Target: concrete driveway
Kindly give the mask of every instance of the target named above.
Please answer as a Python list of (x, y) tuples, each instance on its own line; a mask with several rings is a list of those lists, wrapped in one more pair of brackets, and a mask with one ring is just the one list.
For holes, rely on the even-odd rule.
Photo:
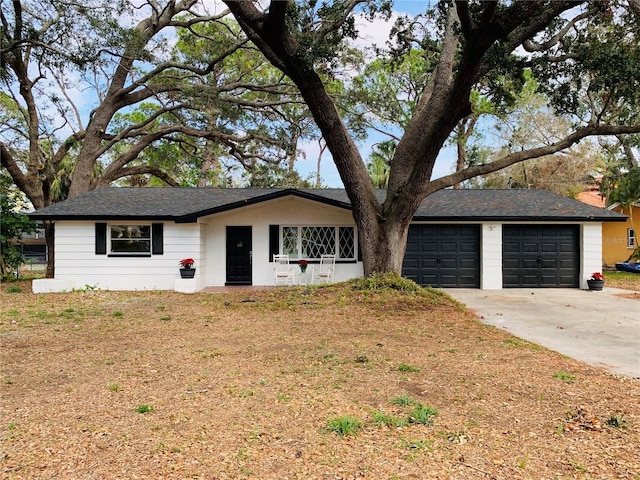
[(601, 292), (572, 289), (505, 289), (501, 290), (445, 289), (446, 293), (466, 305), (480, 316), (482, 322), (502, 329), (516, 336), (592, 365), (604, 368), (613, 373), (640, 378), (640, 300), (623, 298), (615, 295), (629, 291), (605, 287)]

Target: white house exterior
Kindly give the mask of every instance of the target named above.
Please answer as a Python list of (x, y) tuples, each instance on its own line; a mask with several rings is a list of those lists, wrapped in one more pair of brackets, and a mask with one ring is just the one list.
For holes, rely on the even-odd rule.
[[(112, 290), (172, 290), (189, 293), (211, 286), (256, 285), (274, 285), (273, 253), (289, 253), (293, 263), (303, 258), (314, 264), (323, 252), (337, 254), (334, 282), (362, 276), (363, 271), (358, 244), (358, 236), (348, 199), (342, 190), (124, 188), (103, 188), (49, 207), (33, 214), (32, 218), (55, 222), (55, 278), (35, 280), (32, 289), (37, 293), (89, 288)], [(624, 221), (627, 217), (546, 192), (526, 190), (447, 190), (433, 195), (424, 201), (410, 228), (403, 275), (425, 285), (495, 289), (518, 287), (563, 287), (586, 288), (586, 280), (602, 266), (602, 221)], [(179, 278), (179, 260), (193, 257), (196, 272), (193, 279)], [(295, 266), (296, 282), (305, 280)]]

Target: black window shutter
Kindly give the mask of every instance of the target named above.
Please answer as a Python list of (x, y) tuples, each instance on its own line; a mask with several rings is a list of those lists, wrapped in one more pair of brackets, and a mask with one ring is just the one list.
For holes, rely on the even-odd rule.
[(103, 255), (107, 254), (107, 223), (95, 223), (95, 255)]
[(362, 260), (362, 250), (360, 240), (358, 234), (358, 248), (357, 261), (361, 262)]
[(269, 225), (269, 262), (273, 262), (273, 255), (279, 253), (279, 225)]
[(163, 255), (163, 223), (153, 223), (152, 226), (152, 254), (157, 255)]

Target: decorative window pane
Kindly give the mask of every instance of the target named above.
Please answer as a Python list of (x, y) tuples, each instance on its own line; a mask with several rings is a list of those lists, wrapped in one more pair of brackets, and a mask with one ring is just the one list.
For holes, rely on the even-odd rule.
[(298, 259), (298, 227), (282, 227), (282, 253), (287, 254), (293, 259)]
[(629, 230), (628, 228), (628, 240), (627, 247), (630, 248), (634, 248), (635, 246), (635, 234), (634, 229), (630, 228)]
[(339, 227), (339, 258), (355, 258), (355, 250), (354, 231), (354, 227)]
[(283, 226), (281, 231), (282, 237), (282, 253), (289, 255), (291, 259), (307, 259), (318, 260), (324, 254), (329, 254), (336, 255), (338, 259), (349, 260), (354, 260), (356, 256), (355, 237), (355, 227), (317, 226)]
[(301, 244), (302, 256), (306, 258), (319, 258), (324, 254), (335, 254), (335, 227), (302, 227)]
[(151, 225), (110, 225), (110, 244), (112, 253), (151, 253)]

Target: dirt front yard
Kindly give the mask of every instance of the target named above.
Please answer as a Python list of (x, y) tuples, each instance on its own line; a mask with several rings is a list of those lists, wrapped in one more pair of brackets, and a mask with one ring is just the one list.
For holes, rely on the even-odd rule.
[(187, 295), (165, 292), (115, 292), (95, 291), (34, 295), (27, 282), (2, 285), (0, 296), (1, 433), (0, 476), (4, 479), (239, 479), (640, 479), (640, 382), (607, 373), (479, 323), (469, 312), (444, 295), (430, 291), (400, 291), (361, 281), (319, 289), (285, 288), (264, 291)]

